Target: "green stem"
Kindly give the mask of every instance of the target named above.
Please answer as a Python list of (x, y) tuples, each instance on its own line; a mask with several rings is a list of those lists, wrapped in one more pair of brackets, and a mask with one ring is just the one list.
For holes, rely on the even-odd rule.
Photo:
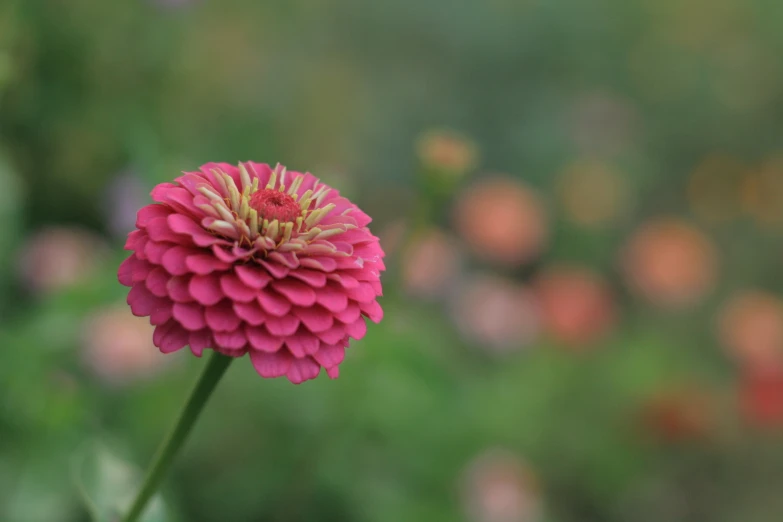
[(155, 494), (165, 474), (182, 446), (210, 396), (221, 378), (234, 358), (223, 355), (215, 351), (205, 367), (198, 381), (192, 391), (173, 429), (162, 444), (153, 460), (142, 485), (127, 515), (123, 518), (123, 522), (136, 522), (144, 510), (151, 497)]

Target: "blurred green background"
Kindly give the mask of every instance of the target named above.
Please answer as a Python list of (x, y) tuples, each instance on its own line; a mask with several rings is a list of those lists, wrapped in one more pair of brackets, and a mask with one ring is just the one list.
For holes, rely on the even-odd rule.
[(4, 0), (0, 5), (0, 433), (0, 520), (10, 522), (73, 522), (90, 520), (80, 491), (117, 503), (133, 493), (133, 469), (146, 465), (204, 362), (183, 352), (163, 357), (151, 344), (151, 326), (131, 315), (116, 277), (124, 238), (153, 186), (209, 161), (285, 163), (291, 170), (310, 171), (355, 200), (374, 220), (372, 227), (388, 254), (383, 320), (350, 350), (338, 381), (322, 378), (300, 385), (258, 378), (250, 364), (233, 365), (163, 489), (161, 521), (520, 522), (773, 522), (783, 518), (783, 283), (780, 277), (783, 240), (783, 3), (770, 0), (560, 0), (411, 1), (89, 0)]

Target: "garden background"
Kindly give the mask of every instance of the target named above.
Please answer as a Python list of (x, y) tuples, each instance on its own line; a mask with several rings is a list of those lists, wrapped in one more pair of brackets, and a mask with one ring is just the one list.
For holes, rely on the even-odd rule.
[(92, 503), (119, 502), (133, 493), (134, 468), (144, 468), (204, 362), (184, 352), (162, 357), (152, 345), (150, 324), (131, 315), (116, 276), (125, 237), (153, 186), (209, 161), (283, 163), (293, 170), (310, 171), (356, 201), (369, 215), (387, 253), (383, 320), (349, 350), (338, 381), (321, 378), (295, 387), (284, 379), (260, 380), (249, 363), (231, 367), (166, 484), (150, 522), (454, 522), (776, 522), (783, 517), (783, 82), (783, 3), (770, 0), (484, 0), (377, 1), (335, 0), (133, 0), (3, 0), (0, 11), (0, 520), (10, 522), (80, 522), (89, 520)]

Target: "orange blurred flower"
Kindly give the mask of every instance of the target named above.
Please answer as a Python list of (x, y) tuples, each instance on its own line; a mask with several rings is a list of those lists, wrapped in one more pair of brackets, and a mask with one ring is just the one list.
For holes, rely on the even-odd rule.
[(403, 280), (406, 291), (413, 295), (423, 297), (437, 297), (443, 295), (457, 276), (459, 270), (460, 258), (459, 251), (454, 240), (438, 229), (431, 229), (417, 235), (407, 247), (404, 252), (402, 260)]
[(472, 277), (458, 288), (453, 304), (453, 315), (457, 328), (467, 337), (489, 351), (506, 352), (529, 344), (536, 339), (540, 330), (540, 312), (534, 296), (528, 289), (511, 281), (495, 276), (482, 275)]
[(531, 260), (540, 254), (547, 242), (548, 236), (547, 221), (544, 206), (536, 192), (525, 185), (509, 177), (493, 177), (478, 182), (460, 195), (456, 204), (454, 220), (457, 231), (469, 246), (478, 256), (488, 260), (512, 266), (519, 265)]
[(730, 299), (721, 311), (718, 321), (718, 333), (722, 343), (740, 364), (759, 368), (772, 367), (783, 368), (783, 301), (776, 296), (762, 291), (744, 291)]
[(35, 292), (44, 294), (54, 292), (84, 280), (92, 274), (106, 255), (108, 250), (104, 241), (98, 236), (86, 230), (77, 228), (53, 227), (41, 230), (33, 235), (23, 246), (18, 258), (18, 271), (22, 280)]
[(513, 453), (502, 450), (489, 450), (478, 456), (467, 468), (462, 479), (462, 491), (463, 503), (468, 519), (475, 522), (535, 522), (542, 519), (542, 504), (540, 488), (535, 476), (523, 460)]
[(687, 222), (672, 218), (664, 218), (650, 221), (642, 225), (630, 239), (622, 254), (622, 265), (628, 283), (632, 290), (655, 305), (666, 307), (686, 307), (696, 304), (714, 285), (717, 275), (717, 256), (715, 248), (709, 238)]
[(474, 142), (462, 135), (450, 130), (433, 130), (420, 135), (416, 146), (419, 159), (425, 166), (440, 171), (456, 175), (463, 175), (475, 168), (478, 161), (478, 149)]
[(576, 224), (591, 228), (596, 228), (612, 224), (623, 214), (627, 211), (629, 200), (629, 190), (624, 178), (609, 165), (597, 160), (581, 159), (569, 165), (563, 173), (559, 181), (559, 194), (567, 217)]
[(608, 285), (601, 276), (586, 268), (562, 265), (549, 268), (538, 277), (534, 286), (541, 306), (543, 321), (549, 333), (559, 341), (572, 345), (582, 345), (594, 342), (605, 336), (614, 327), (616, 312), (612, 293)]
[(84, 349), (82, 355), (85, 363), (93, 373), (109, 385), (121, 385), (135, 380), (153, 375), (168, 365), (171, 359), (166, 357), (154, 345), (152, 339), (154, 328), (146, 318), (136, 317), (127, 313), (127, 306), (119, 305), (92, 314), (83, 322), (82, 333)]

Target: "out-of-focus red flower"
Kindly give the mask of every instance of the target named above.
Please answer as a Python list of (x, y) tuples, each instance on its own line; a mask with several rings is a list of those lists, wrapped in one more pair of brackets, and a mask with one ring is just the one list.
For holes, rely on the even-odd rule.
[(567, 218), (581, 226), (591, 228), (598, 228), (613, 224), (626, 212), (629, 204), (629, 190), (624, 178), (609, 165), (596, 160), (584, 159), (570, 164), (563, 173), (559, 181), (559, 194)]
[(469, 519), (474, 522), (538, 522), (542, 516), (542, 505), (540, 487), (530, 468), (514, 453), (502, 450), (488, 450), (476, 458), (467, 468), (462, 479), (462, 495), (464, 508)]
[(538, 256), (546, 244), (548, 237), (547, 219), (544, 207), (538, 195), (525, 185), (509, 177), (494, 177), (480, 181), (467, 189), (460, 195), (455, 208), (454, 220), (457, 231), (478, 257), (510, 266), (520, 265)]
[(454, 240), (438, 229), (431, 229), (421, 233), (412, 240), (403, 253), (402, 265), (404, 289), (412, 295), (429, 298), (443, 296), (454, 281), (458, 273), (460, 253)]
[(549, 268), (538, 276), (534, 285), (535, 291), (541, 305), (543, 321), (548, 332), (559, 341), (576, 346), (592, 343), (604, 337), (613, 327), (616, 319), (616, 311), (611, 290), (602, 277), (589, 269), (575, 266), (560, 265)]
[(767, 368), (750, 368), (743, 371), (740, 378), (739, 389), (739, 396), (741, 411), (746, 422), (753, 427), (768, 429), (783, 429), (783, 370), (775, 367)]
[(691, 386), (662, 391), (647, 399), (642, 408), (642, 421), (646, 434), (661, 442), (674, 443), (698, 440), (707, 436), (714, 426), (714, 408), (709, 396), (704, 392)]
[(378, 323), (384, 314), (376, 298), (382, 293), (380, 278), (384, 255), (377, 238), (367, 229), (371, 219), (346, 198), (308, 173), (289, 172), (283, 167), (249, 162), (237, 166), (209, 163), (196, 172), (186, 172), (173, 183), (159, 184), (152, 192), (154, 203), (139, 210), (135, 230), (129, 236), (125, 248), (134, 252), (119, 268), (119, 282), (131, 288), (127, 299), (135, 316), (148, 316), (155, 327), (153, 342), (166, 354), (187, 346), (198, 357), (207, 347), (236, 358), (248, 354), (257, 372), (264, 378), (284, 376), (296, 384), (317, 377), (322, 367), (335, 379), (350, 339), (361, 339), (366, 332), (365, 316)]
[(475, 143), (460, 134), (450, 130), (433, 130), (423, 134), (417, 141), (417, 152), (420, 160), (425, 166), (434, 170), (455, 176), (461, 176), (475, 168), (478, 158), (478, 150)]
[(86, 279), (94, 273), (96, 269), (106, 256), (108, 249), (104, 241), (98, 236), (84, 229), (63, 227), (44, 228), (33, 235), (21, 249), (18, 259), (18, 268), (21, 278), (27, 286), (37, 293), (46, 294), (68, 287)]
[(745, 291), (731, 298), (721, 311), (718, 320), (718, 332), (721, 342), (737, 362), (744, 366), (759, 368), (774, 367), (783, 369), (783, 301), (776, 296), (762, 291)]
[(120, 385), (156, 374), (170, 362), (152, 343), (154, 328), (147, 320), (128, 314), (126, 307), (111, 307), (88, 316), (83, 325), (82, 336), (84, 345), (83, 360), (92, 371), (105, 382), (111, 385)]
[(540, 312), (535, 298), (530, 290), (509, 280), (494, 276), (480, 275), (472, 277), (461, 284), (457, 289), (452, 308), (455, 323), (460, 332), (485, 350), (503, 353), (528, 345), (536, 339), (540, 330)]
[(622, 263), (627, 282), (633, 291), (650, 302), (661, 307), (678, 308), (694, 305), (713, 287), (717, 276), (717, 255), (712, 242), (700, 231), (686, 222), (671, 218), (664, 218), (650, 221), (644, 224), (633, 234), (622, 253)]

